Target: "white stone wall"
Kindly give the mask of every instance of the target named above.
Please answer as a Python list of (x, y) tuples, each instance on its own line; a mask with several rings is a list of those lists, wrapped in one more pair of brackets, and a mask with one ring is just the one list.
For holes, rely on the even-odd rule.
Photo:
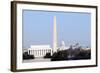
[(28, 54), (30, 55), (34, 55), (36, 57), (43, 57), (47, 54), (46, 53), (50, 52), (52, 55), (52, 47), (51, 49), (49, 45), (31, 45), (31, 48), (28, 49)]

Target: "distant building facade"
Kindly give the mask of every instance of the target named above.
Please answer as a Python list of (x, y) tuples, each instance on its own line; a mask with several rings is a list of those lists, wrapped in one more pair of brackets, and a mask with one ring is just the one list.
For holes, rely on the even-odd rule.
[(47, 54), (45, 53), (51, 53), (52, 55), (52, 48), (50, 48), (50, 45), (31, 45), (29, 49), (28, 47), (28, 54), (30, 55), (34, 55), (36, 57), (43, 57)]

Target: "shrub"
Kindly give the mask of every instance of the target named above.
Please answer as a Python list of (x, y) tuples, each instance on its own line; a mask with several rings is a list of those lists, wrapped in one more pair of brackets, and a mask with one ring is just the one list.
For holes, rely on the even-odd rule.
[(60, 51), (53, 53), (53, 54), (51, 58), (51, 61), (59, 61), (64, 60), (68, 60), (68, 57), (67, 50), (62, 50), (64, 51)]
[(28, 55), (28, 52), (24, 52), (23, 55), (23, 60), (30, 59), (34, 59), (34, 55)]
[(81, 51), (76, 55), (75, 56), (76, 61), (78, 59), (90, 59), (91, 57), (91, 51), (89, 50), (85, 50), (87, 51), (83, 50)]
[(43, 57), (46, 58), (51, 58), (51, 53), (45, 53), (47, 54)]

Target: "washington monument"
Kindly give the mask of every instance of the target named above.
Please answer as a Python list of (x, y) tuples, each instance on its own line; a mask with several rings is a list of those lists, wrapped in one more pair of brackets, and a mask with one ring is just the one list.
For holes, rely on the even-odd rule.
[(57, 52), (57, 27), (56, 20), (56, 16), (54, 16), (54, 20), (53, 29), (53, 53), (56, 52)]

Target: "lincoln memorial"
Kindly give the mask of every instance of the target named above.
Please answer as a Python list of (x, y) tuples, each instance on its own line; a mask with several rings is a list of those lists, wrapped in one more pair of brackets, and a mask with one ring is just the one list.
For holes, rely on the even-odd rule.
[(31, 45), (29, 49), (28, 47), (28, 54), (30, 55), (34, 55), (36, 57), (42, 57), (46, 55), (46, 53), (51, 53), (52, 55), (52, 48), (50, 48), (50, 45)]

